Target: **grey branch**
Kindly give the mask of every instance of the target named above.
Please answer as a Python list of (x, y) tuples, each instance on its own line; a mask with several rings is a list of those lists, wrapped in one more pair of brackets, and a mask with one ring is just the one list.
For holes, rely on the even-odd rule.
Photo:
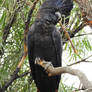
[[(40, 65), (47, 71), (48, 75), (48, 76), (52, 76), (59, 75), (65, 73), (67, 73), (78, 77), (80, 81), (83, 85), (83, 89), (84, 88), (87, 90), (91, 89), (91, 91), (88, 92), (92, 92), (92, 91), (91, 87), (92, 89), (92, 85), (90, 81), (89, 81), (84, 73), (77, 69), (73, 69), (69, 67), (53, 67), (53, 65), (49, 62), (47, 62), (38, 58), (36, 58), (36, 62), (35, 63)], [(89, 91), (84, 91), (87, 92)]]

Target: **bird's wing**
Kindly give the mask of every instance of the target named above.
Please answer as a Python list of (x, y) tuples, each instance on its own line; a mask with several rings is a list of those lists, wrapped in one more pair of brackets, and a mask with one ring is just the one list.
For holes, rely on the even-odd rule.
[(60, 32), (59, 32), (56, 30), (54, 30), (52, 34), (52, 38), (55, 48), (56, 55), (57, 59), (57, 66), (60, 66), (61, 64), (61, 60), (62, 52), (62, 48), (61, 37)]

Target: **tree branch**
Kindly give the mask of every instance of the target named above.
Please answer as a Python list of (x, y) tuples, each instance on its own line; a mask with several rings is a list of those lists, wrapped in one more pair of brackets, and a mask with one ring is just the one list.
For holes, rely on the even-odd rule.
[[(70, 38), (74, 38), (76, 34), (77, 33), (83, 29), (87, 24), (86, 23), (82, 23), (73, 31), (68, 32), (68, 33), (70, 37)], [(68, 40), (67, 36), (66, 38), (65, 36), (66, 35), (64, 35), (63, 39), (64, 38), (63, 44), (65, 44)], [(61, 32), (61, 34), (66, 34), (63, 32), (65, 31), (61, 31), (62, 29), (61, 27), (59, 31)]]
[(74, 35), (84, 28), (87, 24), (83, 23), (79, 25), (75, 30), (70, 32), (69, 35), (70, 33), (70, 38), (72, 38), (76, 36)]
[[(5, 44), (8, 36), (10, 32), (10, 29), (14, 23), (16, 19), (16, 15), (18, 11), (19, 11), (22, 6), (23, 8), (24, 2), (23, 4), (14, 10), (14, 12), (10, 17), (9, 21), (8, 22), (5, 26), (3, 30), (3, 46)], [(16, 0), (16, 2), (14, 6), (15, 9), (16, 6), (16, 5), (19, 1), (20, 0)]]
[(85, 61), (78, 61), (74, 63), (68, 65), (66, 66), (71, 66), (81, 63), (85, 62), (88, 63), (92, 63), (92, 61), (87, 61), (83, 60)]
[(76, 35), (75, 37), (85, 36), (88, 35), (92, 35), (92, 32), (84, 34), (82, 34)]
[[(49, 62), (47, 62), (38, 58), (36, 58), (35, 63), (42, 66), (47, 72), (48, 74), (48, 76), (54, 76), (59, 75), (65, 73), (67, 73), (78, 77), (80, 81), (83, 85), (83, 89), (84, 88), (87, 90), (91, 89), (91, 91), (89, 92), (92, 92), (92, 85), (90, 81), (89, 81), (84, 73), (77, 69), (73, 69), (69, 67), (55, 67), (57, 68), (53, 67), (53, 65)], [(86, 90), (85, 92), (87, 92)]]
[(31, 71), (29, 69), (29, 71), (22, 73), (24, 74), (18, 75), (17, 79), (18, 78), (21, 78), (29, 74), (30, 73), (31, 75)]
[(28, 15), (27, 20), (25, 23), (24, 38), (24, 53), (21, 60), (20, 61), (18, 65), (18, 67), (19, 69), (22, 65), (27, 55), (27, 51), (28, 53), (27, 48), (27, 43), (26, 45), (27, 41), (26, 43), (26, 38), (29, 28), (29, 26), (32, 15), (33, 12), (37, 3), (39, 0), (35, 0), (33, 4), (33, 5), (29, 11)]
[(13, 83), (16, 79), (21, 78), (29, 74), (30, 73), (32, 72), (30, 71), (28, 71), (20, 75), (18, 75), (19, 69), (18, 67), (16, 70), (16, 72), (15, 70), (11, 76), (10, 80), (7, 82), (6, 81), (1, 89), (0, 87), (0, 92), (4, 92), (12, 83), (12, 81)]
[(76, 62), (72, 64), (66, 66), (71, 66), (77, 64), (84, 62), (92, 63), (92, 61), (87, 61), (88, 58), (92, 57), (92, 55), (88, 56), (88, 57)]
[(60, 21), (59, 23), (61, 27), (61, 29), (64, 29), (62, 30), (58, 30), (61, 32), (63, 31), (64, 33), (64, 37), (65, 35), (66, 39), (70, 40), (68, 41), (70, 42), (75, 54), (79, 54), (78, 53), (71, 40), (70, 36), (66, 30), (66, 29), (62, 24)]
[[(5, 26), (3, 30), (2, 43), (2, 45), (4, 45), (7, 43), (6, 41), (8, 37), (8, 36), (10, 33), (10, 28), (12, 27), (16, 20), (16, 15), (19, 10), (23, 7), (24, 3), (22, 5), (15, 9), (11, 16), (10, 16), (9, 20)], [(0, 52), (1, 58), (4, 53), (4, 49), (3, 46), (2, 46), (0, 50)], [(17, 3), (20, 1), (18, 0), (16, 0), (16, 2), (13, 8), (15, 8)]]

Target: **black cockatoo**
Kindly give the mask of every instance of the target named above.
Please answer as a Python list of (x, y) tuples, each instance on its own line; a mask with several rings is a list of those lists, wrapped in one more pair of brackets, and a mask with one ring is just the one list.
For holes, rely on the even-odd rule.
[(60, 75), (52, 77), (48, 77), (48, 76), (44, 69), (40, 66), (35, 64), (35, 59), (38, 58), (42, 59), (46, 61), (50, 61), (53, 65), (54, 67), (58, 67), (61, 66), (62, 47), (62, 41), (60, 35), (60, 34), (57, 30), (55, 26), (58, 22), (59, 21), (61, 16), (63, 15), (67, 16), (69, 15), (71, 10), (73, 6), (73, 4), (72, 0), (45, 0), (45, 1), (40, 8), (37, 15), (35, 22), (34, 22), (29, 30), (28, 35), (28, 43), (27, 41), (28, 49), (28, 55), (30, 67), (31, 67), (32, 75), (33, 78), (39, 91), (40, 92), (57, 92), (60, 80)]

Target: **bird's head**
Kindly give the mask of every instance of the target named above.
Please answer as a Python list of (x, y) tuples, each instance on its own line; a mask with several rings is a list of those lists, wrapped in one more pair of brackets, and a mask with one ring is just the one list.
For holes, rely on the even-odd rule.
[(56, 7), (57, 5), (58, 14), (56, 11), (56, 14), (62, 18), (65, 16), (65, 17), (69, 16), (71, 11), (73, 7), (73, 0), (57, 0)]

